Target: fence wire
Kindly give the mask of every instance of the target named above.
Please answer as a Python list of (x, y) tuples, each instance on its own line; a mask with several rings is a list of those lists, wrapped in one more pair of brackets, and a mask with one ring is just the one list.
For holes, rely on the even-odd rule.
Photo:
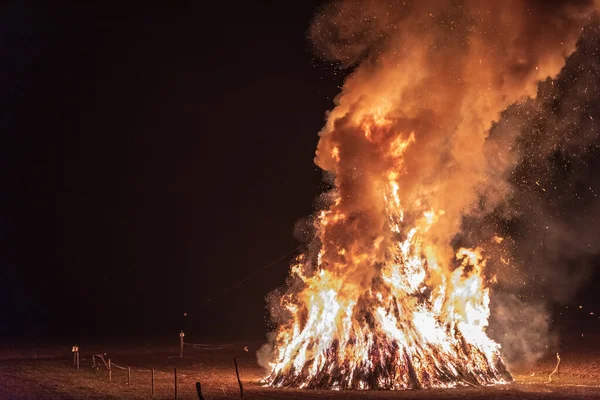
[(262, 344), (268, 342), (265, 340), (260, 341), (241, 342), (222, 344), (216, 344), (196, 343), (184, 342), (184, 346), (188, 346), (194, 348), (206, 350), (220, 350), (230, 348), (237, 346), (247, 345), (252, 344)]
[(111, 367), (113, 367), (113, 366), (119, 369), (123, 370), (127, 370), (127, 368), (125, 367), (120, 366), (113, 362), (112, 361), (111, 359)]
[[(107, 353), (102, 353), (98, 354), (93, 354), (89, 359), (83, 358), (90, 361), (95, 371), (103, 365), (109, 373), (112, 373), (113, 367), (118, 370), (126, 371), (130, 373), (132, 372), (149, 375), (155, 373), (166, 375), (172, 377), (175, 372), (174, 370), (168, 371), (164, 371), (160, 369), (150, 368), (131, 368), (131, 366), (126, 367), (114, 362), (108, 355)], [(235, 342), (222, 344), (206, 343), (189, 343), (187, 342), (181, 343), (185, 346), (192, 348), (204, 350), (219, 350), (235, 348), (235, 346), (244, 346), (244, 351), (248, 351), (246, 345), (267, 343), (265, 339), (260, 341), (240, 342)], [(200, 379), (201, 374), (200, 372), (191, 374), (178, 371), (176, 372), (177, 377), (190, 378), (195, 380)], [(224, 387), (220, 387), (225, 398), (237, 398), (226, 393)], [(257, 396), (261, 397), (262, 393)]]

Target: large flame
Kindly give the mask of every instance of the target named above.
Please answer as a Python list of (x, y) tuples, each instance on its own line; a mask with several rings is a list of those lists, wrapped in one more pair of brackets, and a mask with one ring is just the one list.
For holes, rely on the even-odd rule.
[(565, 56), (573, 51), (576, 37), (594, 12), (594, 1), (561, 1), (548, 8), (538, 1), (505, 2), (456, 0), (405, 2), (345, 1), (333, 3), (316, 18), (311, 32), (316, 43), (326, 56), (345, 62), (366, 59), (347, 80), (320, 136), (316, 163), (335, 179), (335, 187), (327, 196), (326, 206), (315, 219), (317, 238), (310, 250), (293, 264), (289, 288), (276, 308), (281, 319), (266, 385), (339, 389), (401, 389), (501, 383), (512, 380), (500, 357), (500, 345), (485, 334), (490, 312), (490, 285), (495, 278), (486, 272), (485, 242), (471, 248), (455, 247), (453, 240), (460, 231), (463, 216), (499, 202), (506, 190), (502, 177), (515, 157), (509, 140), (491, 150), (485, 147), (489, 129), (509, 104), (535, 94), (537, 81), (560, 71)]
[[(443, 214), (443, 210), (429, 210), (409, 225), (405, 219), (396, 179), (404, 151), (416, 138), (410, 133), (405, 139), (392, 142), (388, 151), (394, 160), (385, 178), (371, 182), (380, 189), (392, 245), (382, 250), (383, 236), (372, 238), (365, 231), (365, 238), (357, 238), (357, 242), (370, 240), (370, 244), (360, 243), (335, 247), (337, 254), (324, 262), (325, 250), (321, 250), (314, 266), (303, 256), (299, 257), (291, 272), (304, 283), (304, 289), (298, 294), (289, 294), (282, 299), (282, 304), (293, 316), (292, 321), (279, 329), (277, 354), (266, 381), (273, 386), (325, 387), (335, 389), (398, 389), (454, 386), (458, 383), (475, 385), (504, 382), (511, 378), (500, 358), (498, 345), (486, 335), (485, 330), (490, 312), (488, 282), (484, 276), (485, 260), (480, 249), (460, 249), (456, 254), (458, 265), (451, 273), (445, 273), (436, 260), (435, 250), (424, 242), (424, 236)], [(335, 242), (351, 216), (344, 213), (344, 199), (338, 196), (327, 211), (322, 211), (318, 218), (319, 236), (323, 242)], [(366, 141), (377, 127), (364, 125)], [(366, 285), (365, 269), (373, 273)], [(333, 158), (339, 157), (339, 150), (334, 148)], [(372, 124), (382, 124), (373, 118)]]

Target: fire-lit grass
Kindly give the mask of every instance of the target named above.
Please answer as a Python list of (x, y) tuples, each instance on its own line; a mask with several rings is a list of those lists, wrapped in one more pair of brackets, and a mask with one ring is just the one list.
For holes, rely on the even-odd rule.
[[(112, 382), (108, 382), (108, 374), (106, 370), (100, 370), (95, 375), (90, 367), (78, 371), (72, 368), (67, 362), (55, 361), (40, 361), (38, 362), (23, 362), (16, 366), (2, 367), (0, 398), (11, 398), (29, 395), (33, 398), (47, 397), (52, 398), (88, 398), (109, 399), (116, 398), (143, 399), (151, 397), (151, 372), (147, 370), (143, 372), (136, 370), (132, 372), (132, 379), (131, 386), (127, 385), (126, 371), (113, 370), (113, 377)], [(222, 398), (229, 394), (238, 394), (236, 379), (231, 376), (231, 369), (223, 366), (213, 368), (209, 371), (202, 372), (202, 366), (178, 369), (178, 398), (196, 398), (195, 381), (206, 382), (203, 391), (206, 398)], [(168, 372), (155, 372), (155, 397), (160, 399), (165, 398), (174, 398), (174, 382), (173, 371)]]
[(0, 398), (102, 399), (149, 399), (151, 394), (151, 374), (148, 368), (153, 367), (157, 370), (155, 377), (156, 399), (174, 398), (173, 368), (178, 367), (178, 399), (196, 399), (195, 382), (201, 381), (205, 399), (239, 398), (239, 390), (235, 376), (233, 357), (237, 357), (244, 386), (244, 399), (276, 398), (281, 399), (324, 399), (328, 398), (361, 399), (414, 398), (443, 399), (460, 398), (473, 399), (495, 397), (510, 399), (522, 398), (567, 397), (600, 398), (600, 378), (600, 349), (586, 347), (565, 349), (562, 355), (560, 374), (551, 384), (545, 384), (549, 374), (554, 368), (556, 360), (552, 354), (534, 365), (516, 365), (511, 367), (516, 383), (490, 387), (399, 391), (337, 391), (266, 388), (258, 382), (265, 373), (256, 363), (254, 355), (257, 346), (249, 346), (251, 351), (245, 352), (242, 346), (212, 351), (187, 349), (183, 360), (175, 356), (178, 350), (174, 347), (151, 345), (147, 346), (105, 348), (116, 363), (132, 367), (132, 384), (127, 386), (127, 372), (113, 368), (113, 381), (109, 383), (107, 369), (100, 369), (94, 375), (88, 353), (82, 345), (81, 370), (73, 369), (69, 349), (64, 347), (49, 347), (45, 349), (23, 349), (18, 351), (6, 348), (1, 353), (2, 365), (0, 369)]

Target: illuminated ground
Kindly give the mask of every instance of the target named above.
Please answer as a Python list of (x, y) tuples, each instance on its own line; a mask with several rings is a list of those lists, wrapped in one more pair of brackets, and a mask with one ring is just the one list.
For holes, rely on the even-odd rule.
[[(161, 371), (156, 373), (156, 399), (174, 398), (172, 367), (177, 366), (179, 375), (179, 399), (195, 399), (195, 381), (202, 382), (205, 399), (240, 398), (233, 365), (233, 356), (238, 357), (241, 377), (244, 384), (244, 399), (451, 399), (483, 399), (600, 398), (600, 342), (593, 338), (585, 338), (562, 350), (560, 375), (552, 384), (545, 384), (549, 373), (556, 363), (552, 356), (534, 365), (513, 366), (512, 371), (516, 380), (514, 384), (482, 388), (462, 388), (446, 390), (428, 390), (397, 392), (338, 392), (307, 390), (263, 388), (258, 382), (264, 371), (256, 364), (254, 353), (258, 344), (249, 344), (249, 353), (243, 350), (244, 345), (210, 350), (186, 349), (184, 360), (173, 356), (178, 354), (177, 347), (153, 344), (125, 346), (98, 346), (82, 345), (81, 370), (77, 371), (71, 367), (70, 346), (39, 346), (35, 348), (22, 346), (2, 346), (0, 358), (0, 399), (123, 399), (150, 399), (150, 372), (144, 369), (151, 366)], [(112, 384), (108, 382), (107, 371), (101, 369), (94, 375), (88, 355), (93, 351), (101, 352), (107, 351), (116, 363), (132, 367), (132, 386), (127, 387), (127, 373), (114, 368)]]

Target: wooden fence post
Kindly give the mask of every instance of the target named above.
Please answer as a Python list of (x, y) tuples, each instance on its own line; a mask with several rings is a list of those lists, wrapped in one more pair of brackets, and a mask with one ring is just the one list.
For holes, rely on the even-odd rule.
[(109, 357), (108, 362), (108, 370), (109, 378), (109, 382), (112, 382), (112, 374), (111, 361)]
[(241, 381), (239, 375), (238, 367), (236, 358), (234, 356), (234, 360), (236, 375), (240, 390), (240, 398), (243, 399), (243, 386)]
[(174, 399), (177, 400), (177, 369), (175, 366), (174, 371)]
[(128, 367), (127, 373), (128, 381), (128, 385), (130, 388), (131, 384), (131, 370), (129, 366)]
[(151, 392), (153, 398), (155, 394), (155, 370), (153, 369), (150, 371), (152, 372), (151, 377)]
[(76, 356), (76, 369), (79, 370), (80, 368), (80, 357), (79, 350), (77, 347)]
[(201, 385), (201, 384), (198, 380), (196, 383), (196, 387), (198, 398), (200, 400), (204, 400), (204, 398), (202, 394)]

